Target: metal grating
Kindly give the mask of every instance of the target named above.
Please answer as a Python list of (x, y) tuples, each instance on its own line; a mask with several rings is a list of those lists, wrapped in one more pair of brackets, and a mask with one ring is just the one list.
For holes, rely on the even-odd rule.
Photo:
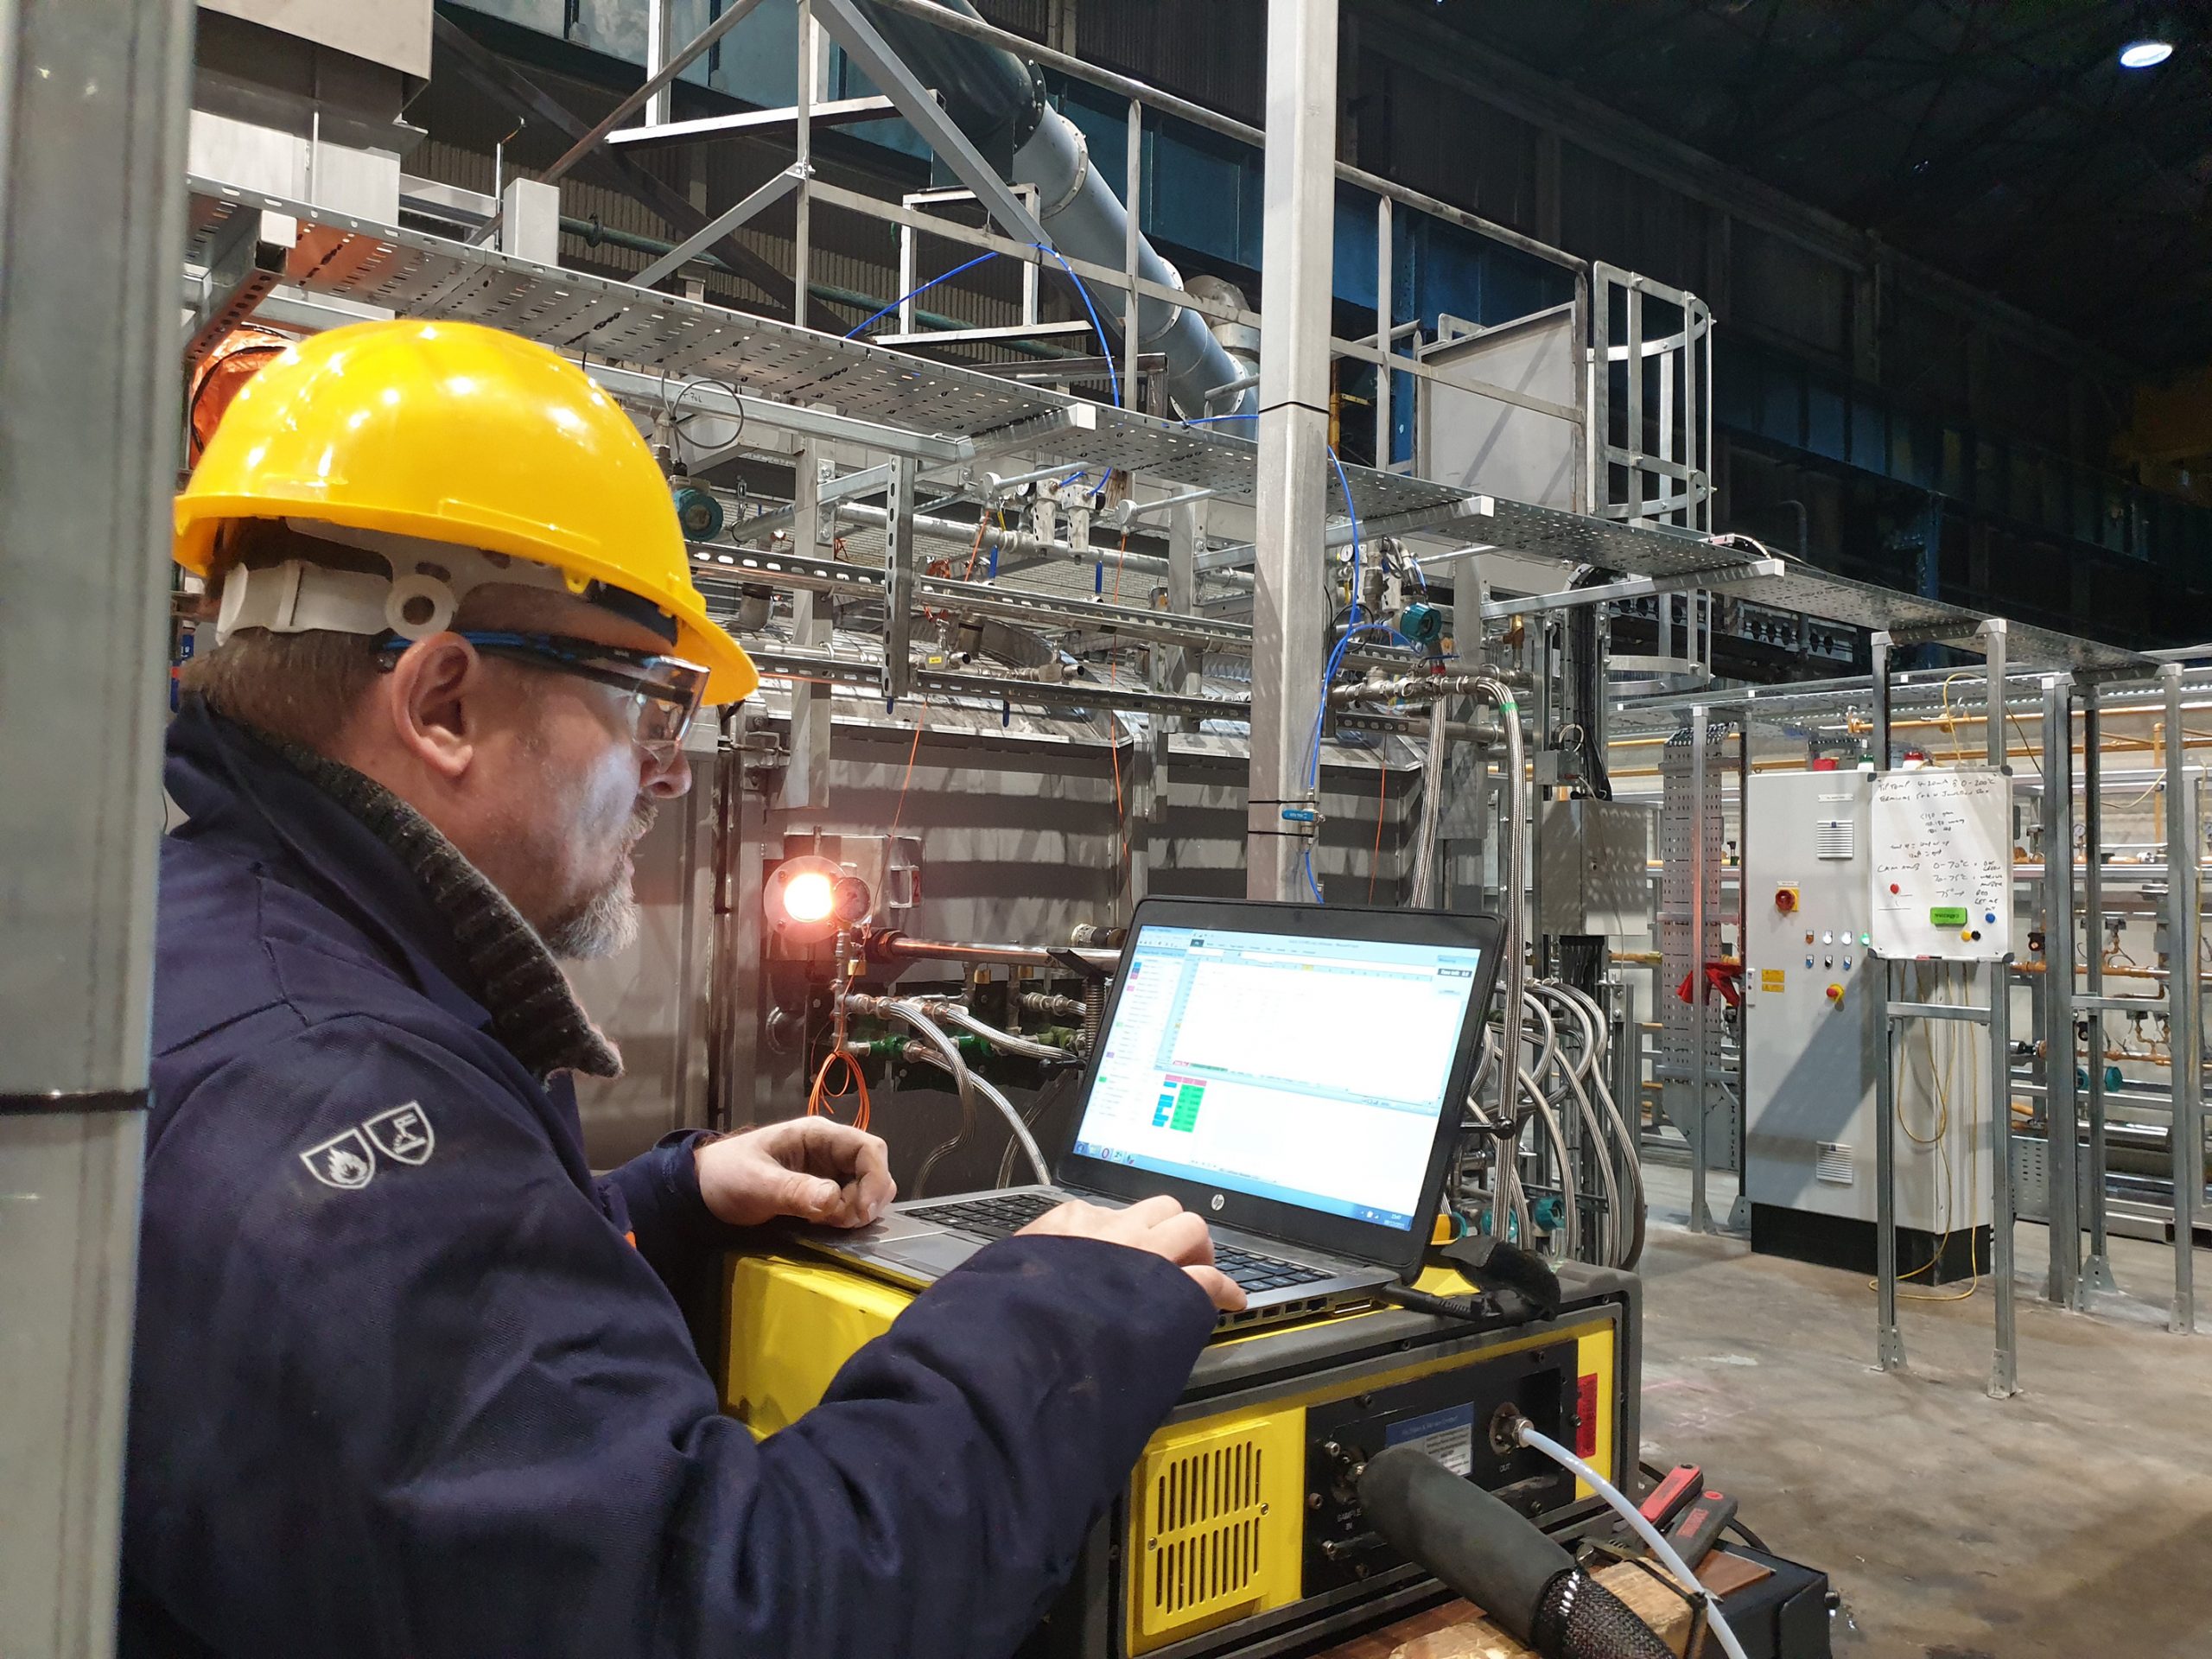
[(1853, 1149), (1848, 1143), (1818, 1142), (1815, 1173), (1816, 1180), (1831, 1185), (1849, 1185), (1855, 1184)]
[[(504, 328), (566, 352), (636, 366), (647, 373), (725, 380), (753, 396), (934, 436), (985, 438), (1028, 422), (1050, 420), (1083, 400), (703, 302), (694, 302), (195, 176), (189, 180), (189, 262), (204, 266), (214, 238), (236, 213), (261, 210), (297, 219), (302, 232), (289, 278), (308, 292), (415, 316), (457, 318)], [(1411, 476), (1346, 467), (1351, 493), (1363, 520), (1421, 512), (1458, 500), (1479, 499), (1488, 518), (1465, 524), (1465, 532), (1503, 548), (1654, 577), (1685, 576), (1741, 563), (1741, 553), (1684, 531), (1629, 526), (1543, 507), (1488, 498)], [(1211, 488), (1249, 500), (1255, 486), (1257, 443), (1251, 439), (1096, 404), (1092, 430), (1057, 430), (1039, 445), (1072, 465), (1124, 468), (1179, 486)], [(1758, 602), (1870, 628), (1936, 630), (1945, 637), (1965, 638), (1981, 617), (1961, 607), (1800, 567), (1744, 590)], [(2014, 622), (2009, 634), (2015, 661), (2085, 667), (2152, 667), (2135, 652)]]
[(1850, 860), (1855, 856), (1855, 822), (1848, 817), (1819, 820), (1815, 827), (1815, 842), (1816, 857), (1825, 860)]
[[(1051, 418), (1083, 400), (601, 277), (533, 264), (499, 252), (196, 177), (192, 179), (190, 259), (204, 265), (213, 238), (235, 212), (258, 210), (293, 217), (303, 229), (289, 279), (309, 293), (421, 317), (449, 317), (501, 327), (569, 353), (608, 359), (652, 373), (721, 379), (759, 397), (933, 435), (984, 437), (1026, 422)], [(1254, 440), (1095, 404), (1093, 429), (1057, 432), (1046, 442), (1057, 460), (1136, 471), (1169, 484), (1213, 488), (1249, 499), (1255, 486), (1257, 447)], [(1464, 499), (1465, 491), (1352, 466), (1345, 469), (1360, 515), (1378, 518)]]

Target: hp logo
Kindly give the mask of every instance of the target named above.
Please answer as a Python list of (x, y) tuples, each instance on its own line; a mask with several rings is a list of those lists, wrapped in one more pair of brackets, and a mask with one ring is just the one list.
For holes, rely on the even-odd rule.
[(1219, 1193), (1214, 1193), (1210, 1199), (1210, 1208), (1216, 1212), (1221, 1211), (1225, 1206), (1225, 1195)]

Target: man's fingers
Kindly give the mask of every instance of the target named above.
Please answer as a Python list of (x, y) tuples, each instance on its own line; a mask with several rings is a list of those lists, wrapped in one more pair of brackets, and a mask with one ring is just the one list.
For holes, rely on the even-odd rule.
[(1198, 1217), (1187, 1211), (1180, 1211), (1150, 1229), (1146, 1246), (1179, 1265), (1210, 1264), (1214, 1261), (1213, 1245), (1209, 1229)]
[(789, 1179), (786, 1188), (788, 1213), (819, 1221), (833, 1221), (842, 1206), (844, 1192), (835, 1181), (794, 1173)]
[(1170, 1217), (1183, 1213), (1181, 1205), (1172, 1196), (1162, 1194), (1146, 1198), (1128, 1206), (1119, 1212), (1121, 1218), (1148, 1227), (1155, 1226)]
[(1243, 1310), (1247, 1305), (1247, 1297), (1243, 1288), (1214, 1267), (1205, 1265), (1188, 1265), (1183, 1269), (1205, 1293), (1217, 1310), (1232, 1313)]

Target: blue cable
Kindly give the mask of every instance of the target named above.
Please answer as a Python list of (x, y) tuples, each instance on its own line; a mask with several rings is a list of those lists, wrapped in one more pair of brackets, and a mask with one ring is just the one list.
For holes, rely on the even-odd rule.
[(1192, 426), (1239, 420), (1255, 420), (1259, 417), (1256, 411), (1250, 413), (1236, 413), (1185, 418), (1180, 424)]
[(849, 340), (857, 337), (875, 322), (898, 308), (906, 302), (958, 275), (1000, 256), (995, 251), (987, 252), (899, 296), (849, 331), (843, 338)]
[(1058, 251), (1043, 243), (1033, 243), (1032, 246), (1058, 261), (1074, 283), (1089, 315), (1108, 369), (1114, 403), (1118, 407), (1122, 402), (1120, 383), (1114, 364), (1112, 348), (1088, 289), (1066, 260)]

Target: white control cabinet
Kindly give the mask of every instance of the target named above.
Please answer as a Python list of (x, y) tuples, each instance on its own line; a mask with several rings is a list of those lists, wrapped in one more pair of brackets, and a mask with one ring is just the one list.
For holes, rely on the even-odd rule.
[[(1744, 835), (1745, 1195), (1752, 1204), (1755, 1244), (1761, 1229), (1760, 1206), (1849, 1223), (1875, 1220), (1875, 1089), (1883, 993), (1880, 964), (1872, 958), (1872, 773), (1838, 771), (1753, 774), (1749, 780)], [(1986, 1029), (1961, 1021), (1901, 1023), (1897, 1208), (1899, 1227), (1934, 1235), (1986, 1226), (1990, 1206)], [(1906, 963), (1897, 967), (1899, 1000), (1980, 1001), (1979, 969)]]

